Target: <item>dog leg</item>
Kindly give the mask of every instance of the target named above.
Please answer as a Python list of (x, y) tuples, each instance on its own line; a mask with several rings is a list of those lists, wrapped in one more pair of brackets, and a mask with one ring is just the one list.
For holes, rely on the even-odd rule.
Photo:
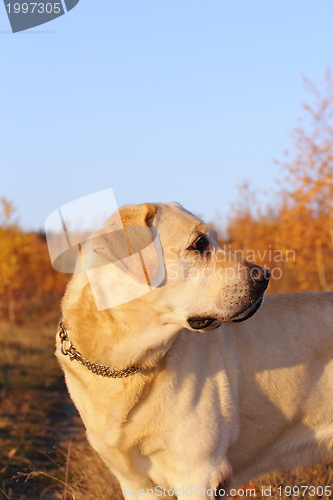
[(173, 489), (164, 488), (160, 486), (156, 486), (153, 482), (147, 481), (133, 481), (133, 478), (130, 479), (126, 478), (118, 473), (117, 478), (119, 481), (123, 494), (125, 500), (134, 500), (143, 498), (146, 500), (178, 500)]
[(175, 489), (176, 496), (178, 500), (182, 500), (183, 498), (188, 496), (196, 500), (226, 500), (228, 497), (232, 476), (232, 470), (230, 465), (226, 460), (222, 467), (209, 466), (209, 469), (204, 470), (200, 469), (191, 474), (187, 474), (188, 479), (184, 483), (184, 478), (180, 478), (177, 482), (178, 485)]

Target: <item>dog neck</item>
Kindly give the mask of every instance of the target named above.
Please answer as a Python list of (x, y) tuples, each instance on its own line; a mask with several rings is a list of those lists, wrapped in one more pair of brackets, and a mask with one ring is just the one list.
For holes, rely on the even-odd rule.
[(86, 285), (81, 290), (78, 300), (75, 304), (69, 302), (67, 298), (69, 294), (65, 295), (63, 302), (63, 318), (71, 341), (75, 346), (77, 351), (85, 358), (94, 363), (110, 366), (116, 370), (123, 370), (134, 365), (144, 369), (155, 367), (168, 351), (182, 328), (179, 324), (173, 323), (168, 315), (157, 310), (156, 305), (146, 303), (138, 299), (122, 306), (102, 311), (97, 311), (91, 292), (90, 287)]

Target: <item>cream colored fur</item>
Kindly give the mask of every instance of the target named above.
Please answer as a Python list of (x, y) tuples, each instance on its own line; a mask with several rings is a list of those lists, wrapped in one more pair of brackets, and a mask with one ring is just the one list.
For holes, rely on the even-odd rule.
[[(308, 293), (268, 296), (258, 313), (244, 322), (234, 323), (231, 319), (242, 318), (259, 296), (258, 285), (247, 276), (254, 265), (225, 253), (218, 245), (213, 232), (199, 220), (176, 203), (124, 207), (120, 213), (124, 224), (147, 225), (157, 230), (163, 250), (166, 275), (164, 282), (144, 296), (111, 309), (97, 311), (86, 273), (75, 274), (68, 286), (63, 302), (63, 316), (72, 342), (85, 358), (120, 370), (137, 363), (143, 371), (124, 379), (107, 379), (92, 373), (75, 361), (57, 351), (58, 358), (64, 371), (69, 391), (86, 427), (88, 439), (119, 480), (126, 498), (145, 498), (149, 500), (184, 498), (184, 491), (190, 492), (189, 498), (211, 500), (226, 496), (215, 496), (210, 490), (219, 486), (226, 491), (261, 473), (317, 461), (333, 450), (333, 293)], [(198, 331), (192, 329), (187, 320), (194, 316), (217, 318), (211, 327)], [(202, 233), (209, 238), (209, 254), (202, 256), (189, 248)], [(92, 243), (90, 259), (107, 259), (108, 243), (105, 239), (105, 247)], [(115, 293), (121, 283), (113, 282), (111, 276), (109, 293)], [(163, 487), (170, 491), (164, 496), (159, 494)], [(112, 227), (112, 217), (104, 226)]]

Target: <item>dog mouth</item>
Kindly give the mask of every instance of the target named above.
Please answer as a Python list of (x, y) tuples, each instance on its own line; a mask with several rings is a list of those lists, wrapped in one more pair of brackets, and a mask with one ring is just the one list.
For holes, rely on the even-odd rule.
[[(212, 330), (220, 326), (224, 322), (216, 318), (210, 317), (203, 317), (190, 317), (187, 321), (191, 328), (195, 330), (201, 330), (208, 329)], [(265, 296), (261, 296), (257, 301), (244, 311), (230, 319), (229, 321), (238, 322), (242, 322), (248, 319), (252, 316), (258, 311), (262, 304)]]
[[(192, 317), (187, 320), (192, 329), (196, 330), (200, 330), (205, 329), (212, 325), (213, 323), (217, 321), (216, 318), (208, 317)], [(220, 323), (215, 326), (214, 324), (214, 328), (215, 328), (220, 325)]]
[(232, 319), (233, 322), (242, 322), (250, 318), (251, 317), (258, 311), (262, 304), (265, 296), (261, 296), (256, 302), (243, 312), (233, 318)]

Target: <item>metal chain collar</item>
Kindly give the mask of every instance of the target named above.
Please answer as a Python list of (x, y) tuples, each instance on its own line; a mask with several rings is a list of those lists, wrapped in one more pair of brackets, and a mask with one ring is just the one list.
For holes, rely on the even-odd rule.
[(106, 365), (101, 365), (90, 361), (83, 357), (76, 349), (69, 339), (68, 332), (61, 318), (59, 325), (60, 329), (59, 333), (60, 341), (60, 350), (63, 355), (69, 355), (71, 361), (75, 360), (97, 375), (100, 375), (104, 377), (115, 378), (124, 378), (133, 375), (141, 370), (141, 367), (133, 366), (119, 371)]

